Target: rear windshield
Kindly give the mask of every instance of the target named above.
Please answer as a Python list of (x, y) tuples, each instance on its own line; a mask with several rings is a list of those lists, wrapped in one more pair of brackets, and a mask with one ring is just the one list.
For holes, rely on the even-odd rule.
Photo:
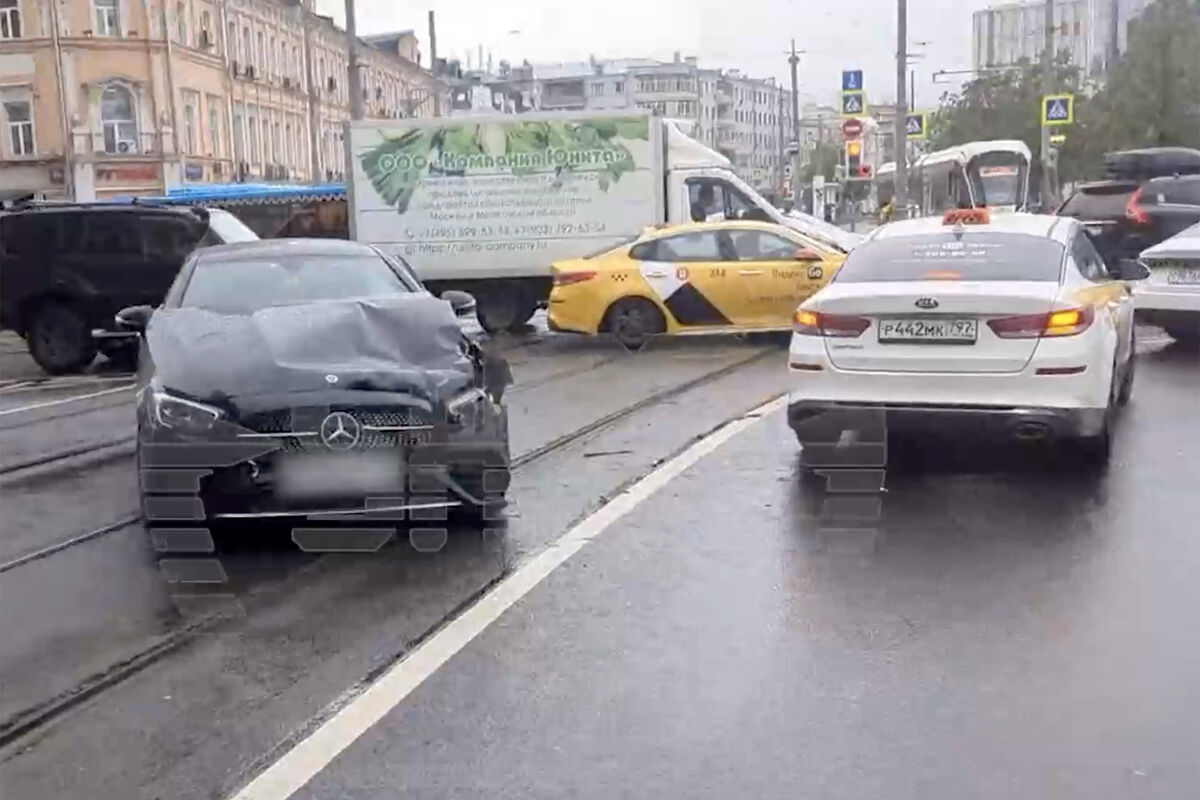
[(1136, 185), (1129, 184), (1089, 188), (1076, 191), (1058, 211), (1058, 216), (1069, 216), (1084, 220), (1095, 219), (1111, 219), (1124, 217), (1127, 204), (1131, 196), (1136, 189)]
[(949, 233), (870, 240), (852, 251), (833, 280), (840, 283), (939, 280), (994, 281), (1059, 281), (1064, 248), (1060, 243), (1042, 237), (1022, 234), (977, 233), (960, 236)]
[(1143, 205), (1170, 204), (1200, 206), (1200, 177), (1177, 178), (1152, 180), (1146, 184), (1141, 200)]

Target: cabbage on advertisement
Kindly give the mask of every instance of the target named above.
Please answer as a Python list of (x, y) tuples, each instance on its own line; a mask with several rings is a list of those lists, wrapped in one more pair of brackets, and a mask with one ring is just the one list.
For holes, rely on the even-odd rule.
[(583, 254), (636, 233), (656, 220), (649, 117), (608, 117), (571, 120), (529, 120), (466, 122), (445, 125), (381, 126), (352, 129), (356, 238), (403, 255), (424, 278), (476, 278), (548, 273), (551, 261)]

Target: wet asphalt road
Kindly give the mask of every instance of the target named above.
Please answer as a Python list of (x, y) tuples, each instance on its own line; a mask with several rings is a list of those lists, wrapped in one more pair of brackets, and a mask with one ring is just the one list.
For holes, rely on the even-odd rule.
[[(683, 473), (576, 555), (452, 659), (295, 796), (308, 798), (645, 796), (913, 798), (968, 797), (1190, 798), (1200, 796), (1200, 544), (1194, 529), (1200, 505), (1200, 361), (1195, 352), (1145, 339), (1134, 399), (1121, 422), (1114, 465), (1098, 478), (1033, 453), (969, 443), (956, 452), (918, 450), (888, 474), (876, 517), (796, 482), (796, 447), (780, 413), (765, 418)], [(0, 788), (7, 797), (228, 797), (396, 658), (626, 485), (699, 436), (786, 389), (782, 350), (717, 341), (682, 341), (629, 357), (599, 343), (548, 337), (512, 351), (518, 385), (510, 399), (514, 453), (531, 452), (601, 417), (727, 364), (746, 364), (621, 418), (528, 464), (514, 476), (512, 519), (486, 536), (458, 530), (438, 553), (402, 537), (375, 555), (315, 557), (297, 553), (279, 530), (255, 528), (220, 554), (227, 581), (217, 589), (169, 583), (136, 525), (0, 573), (0, 720), (65, 693), (160, 644), (167, 653), (4, 749), (0, 756)], [(9, 562), (125, 512), (133, 483), (127, 457), (110, 453), (64, 468), (4, 477), (0, 561)], [(36, 449), (39, 438), (119, 436), (129, 410), (115, 406), (42, 422), (12, 426), (28, 414), (0, 417), (0, 444)], [(214, 604), (230, 613), (208, 624)]]

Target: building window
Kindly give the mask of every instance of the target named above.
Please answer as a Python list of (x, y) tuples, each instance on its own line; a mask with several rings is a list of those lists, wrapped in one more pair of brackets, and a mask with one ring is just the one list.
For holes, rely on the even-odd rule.
[(269, 41), (269, 45), (266, 57), (266, 70), (268, 74), (273, 75), (277, 74), (278, 70), (277, 59), (277, 43), (276, 39), (273, 35)]
[(241, 162), (246, 161), (245, 145), (243, 139), (243, 113), (239, 110), (235, 110), (233, 116), (233, 125), (231, 134), (233, 143), (233, 152), (236, 161)]
[(237, 48), (238, 43), (237, 38), (237, 26), (235, 21), (228, 21), (228, 27), (225, 44), (226, 57), (231, 60), (237, 60), (238, 57)]
[(208, 133), (209, 155), (219, 158), (223, 156), (221, 141), (221, 117), (222, 107), (221, 100), (213, 95), (209, 95), (206, 102), (208, 114)]
[(103, 91), (101, 97), (101, 117), (105, 151), (110, 154), (119, 153), (138, 153), (138, 135), (133, 98), (129, 89), (121, 85), (109, 85)]
[(303, 85), (302, 75), (303, 71), (301, 65), (301, 60), (299, 48), (298, 46), (293, 46), (292, 51), (292, 74), (295, 78), (298, 85)]
[(182, 92), (184, 107), (184, 130), (185, 154), (198, 155), (197, 140), (197, 108), (199, 101), (199, 95), (186, 90)]
[(265, 48), (265, 37), (263, 32), (259, 31), (257, 34), (257, 49), (255, 53), (255, 62), (256, 72), (260, 76), (265, 74), (265, 63), (268, 57), (264, 52)]
[(6, 100), (2, 103), (7, 122), (9, 134), (8, 138), (12, 155), (17, 156), (31, 156), (35, 154), (34, 140), (34, 132), (30, 99)]
[(254, 116), (249, 116), (247, 122), (248, 140), (249, 148), (248, 161), (252, 164), (256, 164), (260, 162), (259, 153), (259, 143), (257, 121)]
[(624, 86), (623, 81), (617, 81), (614, 85), (614, 93), (618, 95), (624, 94)]
[(200, 19), (198, 35), (198, 43), (200, 47), (205, 48), (215, 45), (211, 22), (211, 15), (209, 11), (205, 10), (200, 13)]
[(96, 34), (102, 36), (121, 36), (119, 7), (119, 0), (94, 0)]
[(21, 38), (20, 12), (17, 6), (18, 0), (0, 0), (0, 39), (14, 39)]
[(177, 41), (184, 45), (188, 44), (187, 10), (183, 2), (178, 2), (176, 7)]
[(243, 47), (241, 55), (243, 62), (243, 75), (247, 69), (251, 67), (254, 61), (251, 32), (249, 26), (243, 27)]

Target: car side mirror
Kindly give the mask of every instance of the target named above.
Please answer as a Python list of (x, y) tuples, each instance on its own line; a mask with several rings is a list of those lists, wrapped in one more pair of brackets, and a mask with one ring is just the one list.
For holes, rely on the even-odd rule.
[(115, 316), (115, 322), (119, 329), (140, 334), (144, 333), (154, 311), (153, 307), (145, 304), (123, 308)]
[(822, 255), (813, 249), (808, 247), (802, 247), (796, 250), (794, 257), (796, 261), (805, 262), (816, 262), (824, 260)]
[(458, 317), (469, 317), (475, 314), (476, 308), (476, 301), (473, 295), (464, 291), (451, 289), (441, 293), (440, 298), (448, 302)]
[(1116, 273), (1117, 278), (1124, 281), (1137, 281), (1144, 280), (1150, 277), (1150, 271), (1147, 266), (1135, 259), (1121, 259), (1118, 263)]

